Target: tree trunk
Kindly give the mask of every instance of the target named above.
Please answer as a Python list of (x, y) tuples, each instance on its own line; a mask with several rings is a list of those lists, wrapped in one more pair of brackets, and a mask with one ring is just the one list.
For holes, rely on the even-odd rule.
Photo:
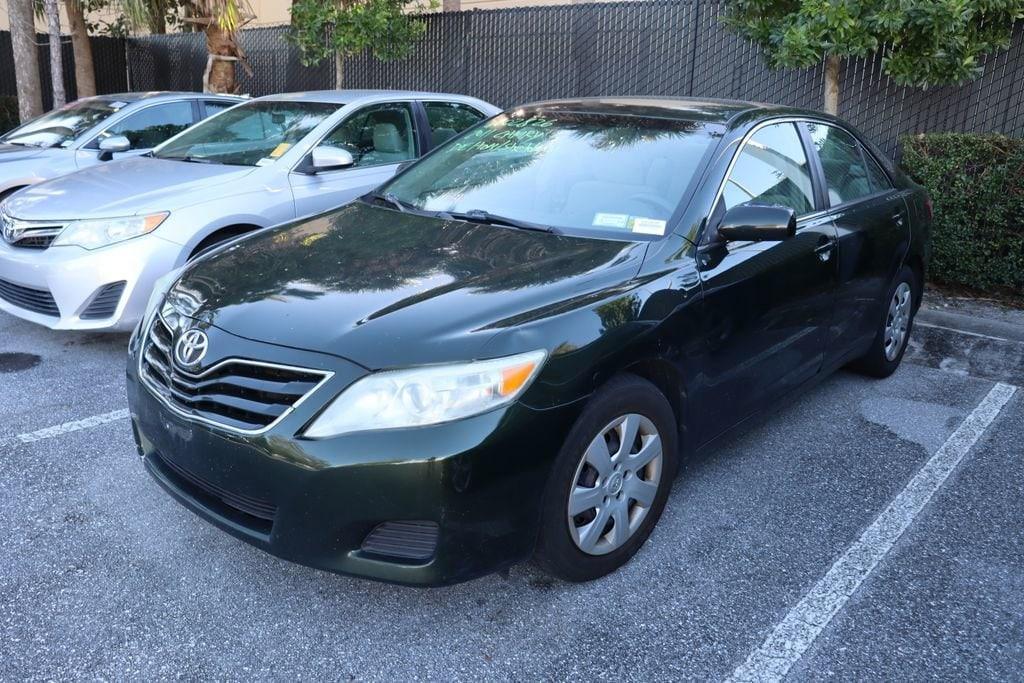
[(36, 46), (33, 7), (33, 0), (8, 0), (8, 9), (19, 109), (19, 116), (22, 123), (42, 114), (42, 103), (37, 50)]
[(96, 92), (95, 76), (91, 46), (84, 17), (81, 0), (64, 0), (65, 10), (68, 17), (75, 67), (76, 95), (79, 98), (94, 96)]
[(344, 76), (344, 55), (339, 51), (335, 53), (335, 65), (336, 69), (335, 74), (335, 89), (339, 90), (343, 88)]
[[(213, 58), (208, 70), (209, 74), (206, 88), (207, 92), (224, 93), (236, 93), (236, 65), (237, 55), (234, 39), (230, 32), (223, 29), (214, 19), (210, 18), (204, 29), (207, 41), (208, 54)], [(225, 57), (230, 59), (220, 59), (216, 57)]]
[(841, 61), (841, 57), (834, 55), (827, 55), (825, 63), (824, 98), (824, 112), (830, 114), (837, 115), (838, 113)]
[(64, 86), (60, 21), (58, 0), (44, 0), (44, 10), (47, 21), (49, 40), (50, 67), (53, 102), (53, 109), (61, 107), (67, 102)]

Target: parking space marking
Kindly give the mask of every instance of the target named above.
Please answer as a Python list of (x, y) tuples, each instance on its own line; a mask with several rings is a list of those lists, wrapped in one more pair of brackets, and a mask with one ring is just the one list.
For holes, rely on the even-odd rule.
[(936, 324), (918, 321), (914, 321), (916, 326), (941, 330), (995, 341), (1017, 344), (1024, 343), (1019, 341), (996, 336), (958, 329)]
[(31, 443), (90, 428), (128, 418), (130, 413), (128, 409), (121, 409), (107, 413), (93, 416), (48, 427), (31, 432), (16, 435), (9, 440), (12, 442)]
[(924, 465), (889, 505), (773, 630), (758, 649), (753, 651), (741, 665), (737, 667), (727, 681), (780, 681), (801, 657), (863, 582), (877, 566), (997, 416), (1016, 391), (1017, 387), (998, 382), (946, 441)]

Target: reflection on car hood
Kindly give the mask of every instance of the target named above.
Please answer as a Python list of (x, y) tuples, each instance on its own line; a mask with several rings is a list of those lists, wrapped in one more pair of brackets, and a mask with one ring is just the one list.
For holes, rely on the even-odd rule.
[(642, 243), (578, 238), (399, 213), (356, 202), (335, 213), (264, 231), (209, 257), (190, 268), (169, 294), (168, 303), (183, 313), (240, 336), (281, 345), (335, 354), (372, 368), (475, 358), (485, 342), (515, 323), (554, 312), (570, 300), (620, 285), (636, 275), (646, 246)]
[(0, 144), (0, 163), (32, 158), (40, 156), (48, 152), (52, 154), (54, 152), (66, 154), (71, 153), (66, 150), (7, 144)]
[(223, 184), (243, 178), (252, 172), (254, 168), (163, 160), (146, 157), (137, 157), (101, 164), (35, 185), (16, 194), (8, 200), (8, 209), (11, 215), (24, 220), (66, 220), (123, 216), (146, 212), (169, 210), (224, 196)]

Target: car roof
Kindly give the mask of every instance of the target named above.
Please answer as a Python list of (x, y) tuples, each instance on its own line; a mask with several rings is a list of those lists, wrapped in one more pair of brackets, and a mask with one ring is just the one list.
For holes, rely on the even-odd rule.
[(570, 111), (603, 114), (624, 114), (695, 121), (728, 125), (741, 118), (749, 120), (749, 115), (775, 116), (780, 115), (806, 115), (823, 116), (819, 113), (764, 103), (737, 100), (665, 97), (592, 97), (541, 101), (523, 105), (523, 109), (555, 111)]
[(240, 96), (211, 93), (205, 93), (190, 91), (149, 91), (147, 92), (136, 92), (105, 94), (82, 99), (90, 99), (107, 102), (118, 102), (133, 103), (141, 101), (159, 100), (164, 99), (201, 98), (228, 99), (242, 101), (246, 98)]
[(359, 100), (371, 98), (402, 98), (413, 99), (436, 98), (471, 100), (477, 99), (469, 96), (447, 93), (443, 93), (402, 90), (344, 89), (346, 90), (325, 90), (283, 93), (254, 98), (259, 101), (294, 101), (317, 102), (341, 104), (349, 104)]

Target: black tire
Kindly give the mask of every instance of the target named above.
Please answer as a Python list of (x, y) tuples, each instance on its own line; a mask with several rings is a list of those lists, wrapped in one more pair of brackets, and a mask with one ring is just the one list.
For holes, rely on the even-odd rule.
[[(595, 393), (573, 426), (555, 462), (546, 488), (535, 560), (545, 571), (564, 580), (578, 582), (593, 580), (612, 572), (627, 562), (645, 542), (662, 514), (678, 465), (677, 443), (678, 427), (673, 410), (663, 394), (651, 383), (634, 375), (621, 375), (612, 379)], [(625, 495), (625, 508), (629, 517), (624, 530), (634, 523), (632, 516), (637, 515), (635, 529), (625, 542), (603, 554), (591, 554), (583, 551), (570, 531), (570, 524), (593, 513), (592, 524), (600, 512), (596, 507), (569, 520), (569, 491), (578, 484), (581, 470), (587, 469), (582, 463), (586, 449), (609, 425), (627, 414), (647, 418), (637, 444), (645, 444), (643, 433), (653, 426), (661, 442), (660, 474), (652, 503), (646, 508), (637, 501)], [(626, 470), (619, 477), (621, 493), (614, 499), (622, 500), (633, 477), (643, 481), (651, 472), (643, 468), (638, 475)], [(602, 496), (613, 483), (613, 477), (601, 478), (594, 469), (594, 488)], [(618, 453), (639, 451), (636, 445)], [(609, 519), (610, 528), (614, 528), (615, 520)], [(605, 495), (603, 505), (608, 505), (609, 497)]]
[[(850, 367), (859, 373), (878, 378), (886, 378), (893, 374), (900, 364), (906, 350), (912, 330), (914, 317), (921, 294), (921, 284), (913, 270), (904, 265), (888, 290), (884, 301), (882, 314), (875, 337), (868, 352), (863, 356), (852, 363)], [(905, 332), (894, 355), (888, 352), (886, 331), (888, 325), (892, 322), (891, 305), (898, 291), (905, 283), (910, 289)]]

